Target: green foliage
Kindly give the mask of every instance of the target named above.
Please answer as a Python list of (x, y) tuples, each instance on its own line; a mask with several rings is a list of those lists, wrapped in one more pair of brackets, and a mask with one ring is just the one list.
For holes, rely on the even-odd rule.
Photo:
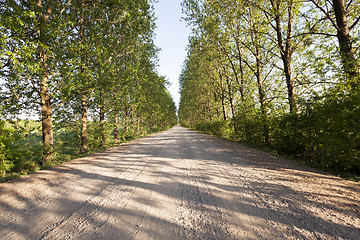
[(319, 167), (334, 171), (360, 173), (360, 129), (358, 126), (360, 119), (360, 99), (358, 94), (349, 96), (337, 94), (335, 99), (334, 95), (324, 97), (324, 101), (320, 101), (308, 103), (305, 110), (300, 114), (285, 115), (279, 119), (277, 128), (274, 132), (273, 141), (273, 147), (279, 151), (296, 157), (300, 157)]
[(242, 116), (235, 119), (237, 128), (237, 134), (236, 139), (239, 141), (247, 142), (256, 145), (263, 145), (264, 143), (264, 127), (263, 129), (264, 124), (263, 119), (260, 112), (256, 112), (252, 113), (248, 113), (243, 115)]
[[(360, 175), (359, 103), (359, 57), (357, 50), (360, 44), (358, 15), (354, 13), (360, 4), (356, 1), (350, 1), (346, 7), (349, 11), (343, 12), (341, 17), (334, 15), (334, 5), (329, 1), (286, 1), (184, 0), (182, 5), (186, 20), (192, 28), (192, 35), (189, 39), (188, 51), (179, 80), (181, 89), (181, 99), (179, 107), (179, 120), (182, 125), (215, 135), (256, 146), (268, 148), (293, 157), (314, 166), (344, 175), (351, 174)], [(349, 22), (340, 28), (336, 25), (346, 16)], [(339, 43), (334, 45), (334, 39)]]
[(1, 139), (0, 142), (0, 170), (2, 174), (2, 176), (6, 176), (6, 171), (8, 171), (12, 168), (13, 164), (12, 162), (8, 160), (5, 151), (5, 146), (3, 142), (5, 140)]
[(0, 143), (1, 155), (0, 153), (1, 161), (1, 171), (3, 171), (3, 177), (5, 177), (7, 172), (17, 172), (24, 173), (30, 171), (35, 171), (39, 167), (38, 163), (40, 159), (39, 159), (41, 147), (40, 142), (40, 138), (36, 130), (36, 127), (32, 129), (31, 125), (36, 126), (33, 121), (29, 123), (31, 124), (27, 124), (28, 121), (16, 122), (12, 123), (12, 122), (2, 120), (0, 123)]
[[(20, 1), (10, 0), (1, 2), (0, 13), (0, 77), (1, 81), (0, 104), (0, 119), (13, 119), (28, 111), (32, 114), (40, 113), (37, 117), (43, 121), (41, 125), (34, 121), (14, 123), (7, 121), (0, 123), (0, 171), (5, 175), (35, 171), (39, 166), (48, 167), (71, 159), (79, 153), (80, 149), (82, 153), (91, 152), (101, 149), (104, 143), (109, 146), (149, 133), (169, 128), (177, 123), (176, 108), (170, 93), (166, 89), (168, 82), (156, 72), (158, 48), (153, 43), (155, 23), (152, 1), (42, 1), (40, 5), (35, 1)], [(99, 122), (99, 109), (101, 109), (101, 117), (105, 122), (105, 134)], [(114, 132), (119, 132), (119, 141), (115, 143)], [(30, 124), (36, 125), (32, 131)]]
[(233, 133), (232, 130), (231, 122), (229, 121), (220, 120), (218, 121), (202, 123), (198, 123), (195, 128), (200, 131), (216, 136), (223, 138), (231, 139)]

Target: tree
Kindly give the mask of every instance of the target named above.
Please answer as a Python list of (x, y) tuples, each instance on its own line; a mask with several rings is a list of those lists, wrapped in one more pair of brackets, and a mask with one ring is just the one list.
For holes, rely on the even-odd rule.
[[(66, 95), (58, 92), (62, 85), (58, 72), (60, 66), (58, 63), (61, 53), (60, 47), (64, 41), (66, 33), (61, 32), (62, 25), (67, 23), (61, 22), (71, 1), (59, 1), (57, 2), (36, 0), (38, 1), (8, 1), (4, 3), (1, 13), (3, 29), (5, 29), (9, 39), (7, 43), (6, 52), (6, 58), (9, 66), (4, 74), (7, 79), (6, 86), (9, 96), (17, 101), (23, 109), (29, 108), (35, 110), (40, 106), (41, 110), (42, 133), (43, 145), (43, 156), (42, 163), (44, 164), (52, 159), (53, 145), (53, 137), (52, 110), (66, 100)], [(38, 105), (33, 105), (35, 101)]]
[(330, 1), (328, 0), (324, 1), (314, 0), (310, 1), (324, 14), (326, 18), (330, 23), (333, 28), (336, 32), (336, 35), (327, 32), (323, 33), (332, 36), (336, 36), (338, 41), (341, 60), (343, 66), (343, 70), (352, 88), (357, 88), (360, 83), (359, 72), (359, 63), (354, 51), (353, 45), (354, 41), (351, 35), (351, 30), (354, 30), (360, 20), (360, 18), (357, 14), (359, 10), (359, 2), (355, 1), (335, 0)]

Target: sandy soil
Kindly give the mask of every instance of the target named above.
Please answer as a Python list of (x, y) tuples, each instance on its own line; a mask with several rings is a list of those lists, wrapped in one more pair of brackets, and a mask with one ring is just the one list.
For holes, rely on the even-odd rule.
[(178, 126), (170, 130), (128, 143), (91, 156), (75, 160), (57, 167), (31, 175), (0, 185), (0, 239), (187, 239), (360, 239), (360, 189), (359, 185), (297, 164), (293, 162), (233, 143), (202, 134)]

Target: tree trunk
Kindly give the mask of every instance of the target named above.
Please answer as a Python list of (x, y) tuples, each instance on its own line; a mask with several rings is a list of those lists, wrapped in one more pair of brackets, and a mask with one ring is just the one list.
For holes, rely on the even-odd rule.
[(81, 146), (80, 153), (86, 153), (88, 148), (88, 135), (87, 126), (88, 122), (87, 113), (87, 97), (83, 92), (81, 99)]
[(101, 147), (106, 147), (106, 137), (105, 120), (105, 110), (103, 105), (101, 105), (100, 108), (100, 126), (101, 142)]
[[(231, 59), (228, 53), (226, 51), (226, 55), (228, 59), (228, 60), (230, 63), (230, 65), (233, 71), (235, 78), (237, 84), (240, 85), (240, 89), (241, 97), (243, 96), (242, 81), (241, 83), (239, 80), (238, 74), (236, 70), (235, 65)], [(235, 118), (235, 115), (234, 116)]]
[(294, 81), (291, 75), (291, 68), (290, 61), (291, 63), (291, 58), (287, 53), (287, 56), (284, 56), (283, 60), (285, 77), (286, 81), (287, 88), (288, 92), (288, 96), (289, 106), (290, 112), (296, 112), (297, 110), (297, 106), (295, 98), (295, 96)]
[(221, 102), (222, 106), (223, 118), (225, 122), (227, 119), (226, 111), (225, 102), (225, 93), (223, 81), (221, 73), (219, 71), (219, 75), (221, 82)]
[(119, 133), (118, 128), (118, 123), (119, 125), (118, 117), (119, 119), (118, 113), (115, 113), (114, 120), (114, 137), (115, 143), (118, 143), (119, 142), (118, 131)]
[(52, 160), (53, 146), (53, 136), (52, 115), (51, 117), (52, 111), (50, 101), (49, 91), (47, 83), (48, 79), (47, 77), (43, 77), (41, 83), (42, 81), (40, 93), (41, 97), (41, 102), (42, 124), (42, 137), (44, 149), (43, 154), (43, 164)]
[(39, 63), (40, 93), (41, 112), (42, 116), (41, 120), (42, 122), (42, 134), (43, 148), (42, 165), (46, 164), (46, 163), (51, 161), (53, 157), (53, 135), (52, 116), (51, 99), (49, 91), (49, 76), (48, 57), (47, 52), (43, 45), (47, 43), (47, 39), (46, 34), (44, 30), (46, 27), (46, 23), (51, 13), (51, 9), (48, 10), (46, 15), (42, 14), (42, 8), (43, 8), (41, 0), (37, 0), (36, 6), (38, 7), (39, 11), (37, 31), (38, 35), (38, 51)]
[(359, 66), (357, 61), (355, 57), (354, 51), (352, 45), (352, 40), (350, 34), (350, 30), (347, 21), (347, 15), (344, 0), (333, 0), (333, 9), (334, 9), (337, 26), (337, 38), (339, 43), (341, 59), (346, 76), (349, 80), (352, 87), (354, 88), (359, 86)]
[[(218, 107), (216, 107), (215, 109), (216, 111), (216, 115), (218, 119), (221, 115), (221, 113)], [(214, 102), (217, 103), (218, 103), (218, 96), (217, 92), (215, 92), (213, 93), (214, 97)]]
[(225, 122), (227, 120), (226, 111), (225, 105), (224, 96), (222, 96), (221, 101), (222, 101), (222, 105), (223, 119)]
[(47, 56), (46, 51), (43, 47), (39, 46), (40, 73), (40, 96), (41, 100), (42, 128), (43, 152), (42, 165), (52, 160), (53, 156), (53, 133), (52, 116), (51, 100), (49, 92), (49, 75), (47, 63)]
[(125, 107), (124, 116), (125, 114), (124, 118), (125, 116), (124, 125), (124, 133), (125, 139), (127, 139), (129, 130), (129, 126), (128, 113), (128, 109), (126, 108)]
[(291, 66), (292, 51), (291, 48), (291, 38), (293, 26), (293, 8), (292, 1), (287, 2), (288, 21), (286, 41), (285, 42), (285, 47), (283, 41), (281, 22), (280, 17), (280, 6), (281, 2), (279, 1), (271, 0), (272, 7), (274, 11), (275, 17), (275, 21), (276, 25), (275, 28), (277, 35), (277, 42), (280, 53), (284, 68), (284, 73), (288, 92), (288, 97), (290, 112), (296, 112), (297, 107), (295, 97), (294, 80), (292, 79)]
[(245, 79), (244, 75), (243, 62), (242, 53), (238, 43), (237, 41), (236, 43), (239, 56), (239, 60), (240, 74), (240, 84), (239, 88), (241, 101), (243, 102), (245, 98), (244, 94), (244, 90), (245, 86), (244, 87)]
[[(87, 131), (88, 118), (87, 113), (88, 115), (87, 108), (87, 97), (84, 91), (81, 96), (81, 144), (80, 153), (87, 153), (88, 147), (88, 129)], [(85, 39), (84, 35), (84, 30), (85, 12), (84, 14), (85, 9), (85, 5), (84, 1), (81, 1), (81, 10), (80, 31), (80, 38), (83, 45)], [(82, 53), (81, 56), (81, 63), (85, 63), (84, 66), (87, 62), (86, 57), (84, 57), (84, 53)], [(81, 72), (83, 78), (85, 73), (84, 68), (85, 67), (81, 66)]]
[(137, 135), (140, 135), (140, 119), (137, 115)]
[[(234, 131), (235, 137), (237, 134), (237, 122), (235, 112), (235, 108), (234, 104), (233, 95), (231, 87), (231, 84), (229, 80), (229, 76), (225, 76), (228, 90), (229, 98), (230, 105), (231, 109), (233, 124)], [(224, 70), (225, 72), (225, 67)]]
[(134, 114), (132, 110), (130, 110), (130, 132), (132, 137), (135, 133), (135, 127)]
[(267, 109), (265, 101), (265, 92), (264, 85), (261, 74), (262, 70), (262, 65), (260, 59), (259, 53), (259, 49), (256, 49), (256, 73), (255, 73), (257, 80), (258, 89), (260, 106), (261, 111), (261, 115), (263, 122), (263, 133), (266, 146), (270, 144), (270, 133), (267, 117)]

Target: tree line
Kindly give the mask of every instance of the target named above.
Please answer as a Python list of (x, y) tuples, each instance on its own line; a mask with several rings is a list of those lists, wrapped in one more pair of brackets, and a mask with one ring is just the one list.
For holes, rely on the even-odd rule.
[(22, 137), (15, 138), (14, 128), (6, 127), (15, 117), (28, 112), (39, 116), (41, 124), (41, 158), (37, 160), (40, 165), (45, 165), (55, 158), (57, 149), (54, 131), (60, 136), (63, 131), (74, 133), (72, 138), (80, 153), (86, 153), (96, 140), (99, 146), (105, 147), (111, 133), (113, 142), (119, 142), (122, 138), (167, 128), (177, 123), (176, 108), (171, 96), (166, 87), (168, 83), (164, 77), (159, 75), (156, 70), (158, 49), (153, 43), (155, 23), (152, 1), (146, 0), (133, 1), (129, 0), (58, 0), (54, 1), (42, 0), (1, 0), (0, 5), (0, 46), (1, 86), (0, 151), (1, 169), (3, 173), (13, 167), (19, 159), (14, 149), (25, 142), (26, 127), (16, 127), (22, 130)]
[(342, 172), (360, 173), (360, 100), (359, 87), (360, 7), (360, 1), (330, 0), (308, 0), (304, 1), (288, 0), (262, 0), (258, 1), (226, 0), (184, 0), (182, 4), (186, 20), (192, 29), (187, 55), (180, 78), (181, 98), (179, 109), (179, 118), (182, 125), (209, 132), (223, 137), (258, 145), (270, 147), (278, 152), (289, 154), (318, 167), (333, 171)]

